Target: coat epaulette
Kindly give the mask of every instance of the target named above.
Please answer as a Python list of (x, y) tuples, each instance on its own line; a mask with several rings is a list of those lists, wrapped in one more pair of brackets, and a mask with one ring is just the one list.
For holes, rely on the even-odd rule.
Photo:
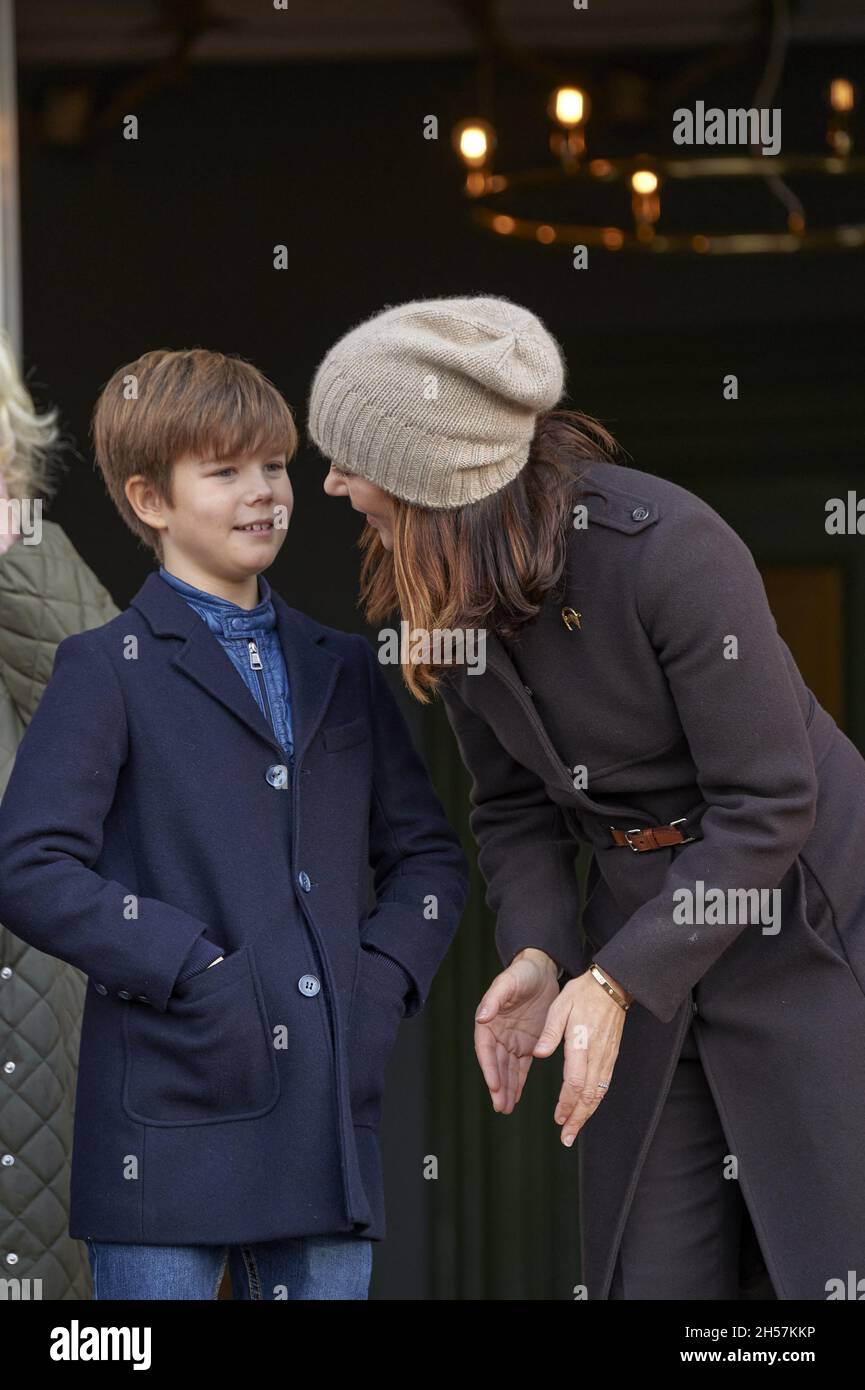
[(634, 533), (642, 530), (657, 521), (659, 514), (658, 503), (637, 493), (622, 492), (603, 485), (603, 490), (593, 491), (578, 499), (585, 504), (589, 525), (600, 524), (623, 532)]

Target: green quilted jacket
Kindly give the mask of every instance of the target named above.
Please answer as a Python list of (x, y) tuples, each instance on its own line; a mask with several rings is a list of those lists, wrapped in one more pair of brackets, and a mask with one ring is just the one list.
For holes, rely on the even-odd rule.
[[(69, 1180), (78, 1051), (86, 978), (79, 970), (20, 941), (0, 924), (0, 1277), (42, 1282), (21, 1285), (21, 1297), (52, 1299), (87, 1299), (92, 1294), (85, 1244), (67, 1235)], [(18, 539), (0, 559), (0, 798), (5, 790), (19, 743), (51, 675), (57, 646), (66, 636), (104, 624), (119, 612), (110, 596), (74, 548), (59, 525), (43, 520), (40, 544), (27, 545)]]

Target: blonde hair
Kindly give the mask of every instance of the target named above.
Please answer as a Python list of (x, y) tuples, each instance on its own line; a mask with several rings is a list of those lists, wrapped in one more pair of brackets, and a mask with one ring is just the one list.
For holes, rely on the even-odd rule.
[(252, 364), (238, 356), (197, 348), (182, 350), (154, 349), (116, 370), (99, 395), (92, 417), (91, 430), (96, 460), (115, 505), (129, 527), (162, 562), (161, 532), (141, 521), (125, 494), (125, 482), (137, 474), (145, 475), (168, 506), (173, 504), (172, 481), (174, 461), (186, 454), (223, 458), (252, 455), (261, 450), (285, 450), (289, 461), (296, 451), (299, 438), (290, 408), (276, 387)]
[(0, 467), (9, 497), (20, 500), (51, 492), (56, 482), (52, 469), (53, 451), (60, 437), (56, 408), (38, 415), (34, 403), (22, 380), (11, 343), (5, 331), (0, 329)]

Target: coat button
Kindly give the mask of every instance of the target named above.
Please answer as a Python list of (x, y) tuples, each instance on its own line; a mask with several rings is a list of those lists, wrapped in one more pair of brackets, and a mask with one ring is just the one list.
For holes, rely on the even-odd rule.
[(108, 991), (107, 987), (100, 983), (95, 983), (94, 986), (95, 990), (102, 995), (107, 995)]
[(10, 1074), (14, 1073), (16, 1065), (13, 1061), (8, 1061), (4, 1063), (3, 1069), (5, 1073)]
[(265, 775), (267, 780), (270, 785), (277, 789), (286, 789), (288, 782), (288, 768), (284, 765), (273, 765), (267, 768)]
[(7, 979), (11, 977), (13, 972), (11, 967), (7, 966), (3, 966), (0, 970), (0, 978)]
[(320, 989), (320, 982), (316, 976), (311, 974), (306, 974), (299, 978), (298, 985), (299, 991), (306, 996), (311, 997), (317, 994)]
[(631, 515), (634, 520), (639, 521), (644, 520), (649, 516), (649, 512), (646, 507), (641, 505), (633, 509)]
[(696, 1000), (692, 998), (692, 1013), (695, 1015), (699, 1013), (698, 1006)]
[(4, 1153), (0, 1162), (2, 1162), (3, 1166), (13, 1166), (15, 1161), (14, 1156), (8, 1153)]
[(301, 871), (298, 876), (298, 881), (300, 886), (304, 892), (309, 892), (311, 888), (311, 881), (308, 875), (305, 871)]
[(150, 1003), (150, 1000), (148, 996), (140, 995), (135, 997), (138, 1001), (143, 1002)]
[(125, 1000), (131, 1000), (132, 997), (131, 993), (125, 990), (118, 991), (118, 997), (119, 997)]

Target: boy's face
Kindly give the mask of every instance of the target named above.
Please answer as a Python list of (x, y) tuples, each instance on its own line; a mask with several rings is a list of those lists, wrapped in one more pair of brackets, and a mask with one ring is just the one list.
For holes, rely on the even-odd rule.
[(367, 522), (378, 531), (382, 544), (386, 550), (393, 550), (393, 535), (392, 524), (393, 510), (391, 496), (377, 485), (358, 475), (342, 470), (332, 460), (323, 485), (326, 494), (333, 497), (347, 496), (354, 509), (365, 514)]
[[(293, 507), (293, 492), (287, 471), (286, 456), (285, 452), (219, 460), (186, 456), (177, 459), (172, 467), (173, 505), (152, 496), (147, 488), (133, 494), (144, 508), (143, 519), (152, 525), (158, 518), (165, 567), (176, 574), (180, 568), (238, 583), (270, 567), (284, 542)], [(264, 529), (252, 529), (252, 523), (261, 523)], [(136, 481), (129, 479), (127, 491)]]

